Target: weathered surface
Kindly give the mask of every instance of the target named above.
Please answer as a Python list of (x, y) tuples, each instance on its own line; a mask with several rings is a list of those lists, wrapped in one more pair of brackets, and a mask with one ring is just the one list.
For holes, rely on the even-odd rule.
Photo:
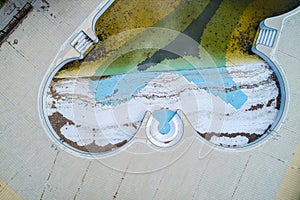
[[(276, 128), (276, 135), (259, 147), (248, 151), (222, 151), (209, 149), (206, 144), (201, 141), (196, 142), (180, 157), (164, 155), (161, 151), (155, 156), (138, 156), (131, 154), (125, 157), (122, 151), (119, 158), (112, 158), (119, 171), (106, 165), (103, 159), (89, 160), (77, 157), (56, 146), (54, 142), (48, 138), (39, 119), (39, 114), (37, 109), (39, 88), (43, 78), (52, 62), (60, 47), (67, 40), (72, 33), (77, 34), (80, 30), (79, 25), (99, 3), (98, 1), (49, 1), (50, 5), (49, 12), (34, 10), (8, 39), (9, 43), (4, 43), (0, 50), (1, 63), (0, 86), (1, 90), (0, 137), (0, 176), (5, 183), (24, 199), (163, 199), (274, 199), (276, 193), (288, 164), (299, 141), (299, 109), (300, 101), (299, 94), (300, 76), (298, 72), (299, 62), (299, 47), (294, 44), (299, 44), (299, 15), (290, 17), (286, 22), (281, 35), (278, 39), (278, 49), (272, 52), (285, 72), (289, 88), (289, 97), (287, 117), (283, 119), (281, 127)], [(158, 163), (171, 163), (164, 168), (150, 173), (138, 174), (129, 173), (138, 168), (154, 169)], [(0, 190), (0, 196), (7, 199), (6, 190)], [(144, 145), (136, 151), (144, 153)], [(170, 158), (178, 159), (175, 162), (170, 162)], [(13, 44), (15, 39), (19, 40), (18, 44)], [(291, 193), (292, 189), (284, 191)], [(262, 12), (266, 11), (261, 7)], [(257, 4), (262, 7), (262, 3)]]
[[(106, 151), (119, 146), (132, 138), (138, 129), (146, 111), (152, 111), (164, 108), (172, 110), (182, 109), (192, 125), (200, 135), (214, 144), (224, 146), (243, 146), (260, 138), (272, 124), (278, 112), (280, 97), (277, 81), (271, 69), (266, 64), (260, 64), (229, 67), (223, 72), (229, 74), (236, 83), (235, 86), (217, 83), (207, 88), (208, 83), (198, 84), (188, 81), (185, 76), (176, 71), (164, 72), (159, 74), (150, 72), (147, 74), (154, 74), (154, 78), (143, 86), (144, 82), (148, 78), (141, 75), (129, 74), (119, 77), (115, 84), (106, 87), (100, 83), (106, 79), (108, 85), (113, 77), (98, 78), (94, 77), (62, 78), (55, 78), (50, 84), (47, 96), (47, 111), (51, 125), (60, 138), (64, 139), (68, 144), (82, 150), (85, 145), (95, 144), (99, 146), (99, 151)], [(237, 108), (220, 98), (223, 94), (240, 90), (248, 97), (246, 102), (241, 107)], [(216, 71), (212, 70), (203, 72), (199, 78), (206, 80), (211, 76), (215, 76)], [(141, 82), (142, 90), (138, 83), (132, 91), (128, 90), (129, 84)], [(237, 95), (234, 100), (238, 101), (240, 97)], [(114, 88), (109, 91), (108, 87)], [(190, 72), (189, 76), (194, 73)]]

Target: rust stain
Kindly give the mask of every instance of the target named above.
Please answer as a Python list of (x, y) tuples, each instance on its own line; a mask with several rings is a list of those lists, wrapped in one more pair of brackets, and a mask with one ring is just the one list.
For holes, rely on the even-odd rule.
[(67, 138), (61, 133), (60, 129), (65, 125), (74, 125), (76, 124), (72, 121), (64, 117), (61, 113), (57, 112), (56, 112), (49, 116), (48, 116), (50, 123), (54, 130), (61, 139), (61, 141), (66, 143), (71, 146), (77, 149), (82, 151), (95, 153), (102, 152), (106, 152), (120, 147), (127, 143), (127, 140), (122, 140), (124, 141), (114, 144), (112, 144), (110, 143), (104, 146), (100, 146), (95, 143), (95, 140), (91, 143), (87, 145), (83, 146), (78, 145), (77, 143)]
[(252, 111), (256, 110), (261, 109), (264, 107), (264, 104), (256, 104), (258, 105), (253, 105), (248, 109), (244, 110), (247, 111)]
[(202, 133), (198, 132), (199, 135), (205, 139), (209, 141), (210, 141), (213, 136), (219, 137), (223, 137), (234, 138), (238, 136), (243, 136), (248, 138), (248, 143), (254, 142), (255, 141), (260, 138), (260, 137), (264, 135), (264, 134), (261, 135), (253, 133), (246, 133), (240, 132), (242, 133), (213, 133), (215, 132), (209, 133)]
[(276, 100), (274, 99), (270, 99), (267, 104), (266, 106), (269, 107), (271, 107), (272, 103)]

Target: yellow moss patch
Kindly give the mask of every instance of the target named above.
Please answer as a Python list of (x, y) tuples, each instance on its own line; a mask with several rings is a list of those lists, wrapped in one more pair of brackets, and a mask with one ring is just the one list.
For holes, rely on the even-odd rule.
[(111, 36), (121, 32), (127, 30), (152, 26), (154, 24), (174, 10), (179, 4), (181, 0), (167, 0), (163, 1), (151, 0), (117, 0), (101, 17), (96, 24), (96, 34), (100, 36), (101, 39), (106, 39)]
[(212, 56), (218, 66), (225, 66), (226, 60), (226, 48), (232, 32), (234, 29), (240, 18), (240, 16), (248, 5), (251, 0), (223, 0), (218, 9), (207, 25), (203, 34), (201, 38), (201, 44), (204, 49)]
[(133, 29), (135, 30), (125, 31), (113, 36), (102, 42), (99, 42), (94, 48), (85, 58), (84, 60), (73, 61), (70, 63), (65, 65), (63, 69), (59, 70), (59, 71), (55, 76), (56, 78), (71, 77), (81, 77), (90, 76), (94, 75), (95, 71), (102, 65), (112, 56), (116, 54), (121, 47), (125, 45), (125, 43), (133, 37), (142, 32), (145, 29)]
[(230, 66), (231, 65), (238, 65), (248, 63), (254, 63), (261, 62), (261, 59), (254, 55), (249, 55), (250, 50), (255, 37), (258, 26), (261, 21), (268, 17), (274, 16), (288, 11), (292, 9), (297, 3), (297, 1), (290, 1), (272, 0), (268, 1), (262, 0), (254, 0), (244, 11), (240, 18), (238, 23), (232, 34), (229, 42), (227, 47), (226, 56), (227, 61), (226, 65)]
[(170, 0), (162, 1), (152, 0), (148, 1), (132, 0), (117, 0), (106, 11), (97, 21), (95, 29), (96, 33), (100, 39), (100, 42), (96, 44), (93, 50), (81, 61), (74, 61), (69, 64), (65, 65), (64, 69), (60, 70), (56, 75), (56, 77), (85, 76), (91, 76), (95, 70), (105, 62), (106, 62), (111, 55), (130, 40), (143, 31), (143, 28), (152, 26), (171, 12), (180, 4), (180, 0)]

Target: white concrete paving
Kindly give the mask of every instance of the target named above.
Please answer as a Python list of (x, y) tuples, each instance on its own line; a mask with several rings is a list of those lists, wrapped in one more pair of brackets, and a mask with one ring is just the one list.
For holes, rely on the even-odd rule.
[[(39, 118), (38, 107), (40, 100), (38, 99), (40, 86), (46, 73), (67, 57), (80, 56), (77, 52), (69, 46), (68, 42), (81, 30), (85, 19), (102, 6), (106, 1), (88, 1), (49, 1), (50, 6), (48, 11), (39, 11), (35, 8), (0, 48), (1, 71), (0, 78), (0, 102), (1, 108), (0, 119), (0, 177), (6, 185), (4, 187), (11, 188), (24, 199), (274, 199), (284, 173), (300, 139), (298, 118), (300, 73), (298, 73), (300, 49), (295, 44), (299, 43), (300, 37), (296, 35), (300, 23), (299, 8), (296, 14), (284, 21), (285, 31), (277, 38), (279, 42), (276, 50), (270, 51), (281, 66), (288, 80), (289, 94), (289, 109), (286, 109), (286, 119), (281, 121), (282, 127), (276, 127), (276, 135), (254, 149), (248, 149), (244, 151), (225, 151), (211, 148), (205, 141), (199, 140), (188, 141), (173, 151), (157, 152), (142, 143), (135, 143), (115, 156), (99, 159), (88, 159), (75, 156), (68, 152), (55, 147), (54, 143), (47, 135)], [(130, 153), (130, 151), (149, 152), (143, 155)], [(192, 134), (192, 130), (187, 124), (185, 132)], [(157, 171), (152, 170), (169, 164), (169, 166)], [(14, 39), (19, 40), (18, 44), (13, 44)], [(91, 24), (91, 20), (86, 20), (87, 24)], [(0, 194), (5, 190), (0, 188)]]

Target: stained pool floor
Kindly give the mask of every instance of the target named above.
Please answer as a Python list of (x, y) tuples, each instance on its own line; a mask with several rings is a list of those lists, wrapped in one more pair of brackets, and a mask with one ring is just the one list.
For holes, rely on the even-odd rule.
[(96, 32), (101, 40), (83, 60), (68, 63), (54, 76), (48, 88), (46, 104), (49, 121), (58, 137), (68, 144), (82, 151), (104, 152), (122, 146), (132, 138), (139, 128), (145, 112), (163, 109), (176, 110), (181, 108), (199, 135), (213, 144), (228, 147), (242, 147), (257, 141), (265, 135), (277, 116), (280, 103), (280, 93), (278, 81), (271, 68), (262, 60), (250, 51), (260, 21), (267, 17), (283, 13), (297, 6), (297, 1), (282, 2), (278, 1), (220, 1), (179, 1), (175, 0), (163, 1), (134, 1), (118, 0), (97, 21)]

